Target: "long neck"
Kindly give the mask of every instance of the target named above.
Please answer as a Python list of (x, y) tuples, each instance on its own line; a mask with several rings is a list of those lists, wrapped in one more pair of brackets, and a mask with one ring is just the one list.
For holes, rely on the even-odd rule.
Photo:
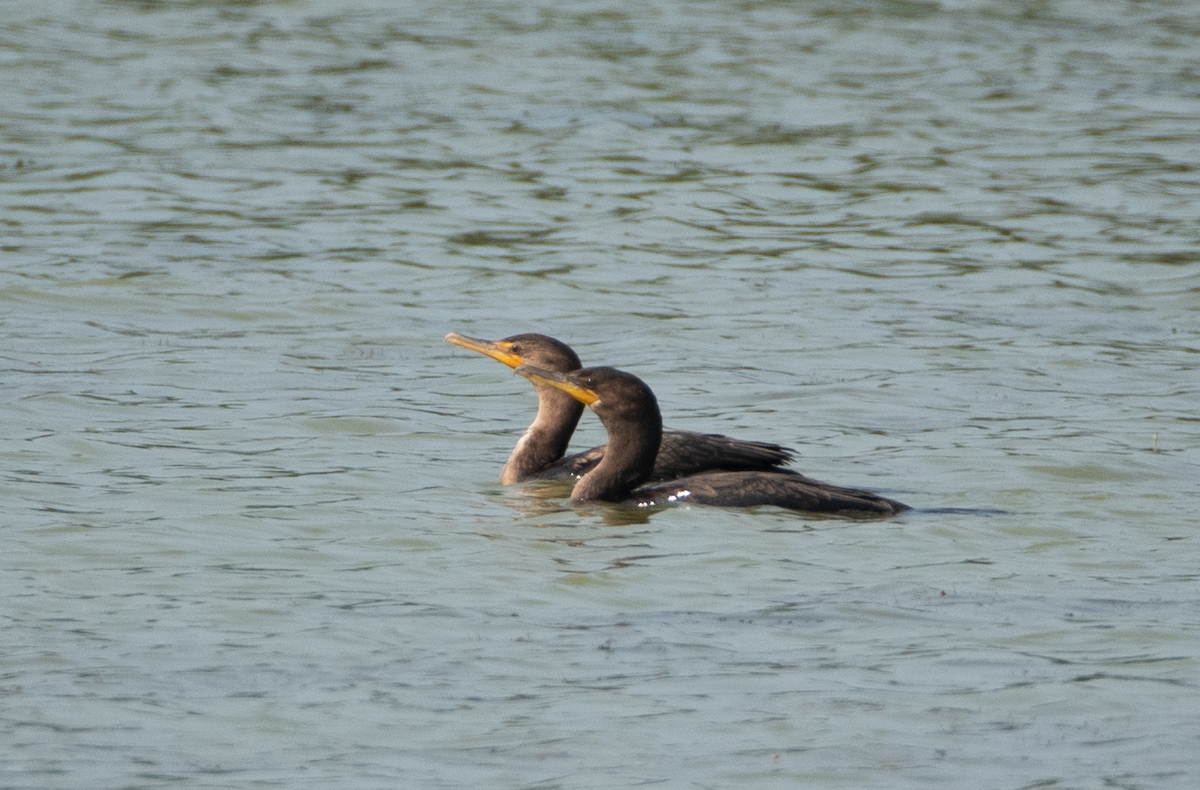
[(583, 412), (584, 406), (568, 394), (547, 386), (538, 386), (539, 408), (534, 421), (518, 441), (501, 472), (500, 482), (505, 485), (519, 482), (528, 478), (564, 456), (571, 437)]
[(594, 469), (579, 480), (574, 489), (571, 498), (573, 502), (603, 501), (622, 502), (651, 476), (661, 442), (662, 432), (661, 416), (656, 402), (650, 402), (652, 407), (632, 416), (600, 414), (608, 434), (608, 442), (602, 460)]

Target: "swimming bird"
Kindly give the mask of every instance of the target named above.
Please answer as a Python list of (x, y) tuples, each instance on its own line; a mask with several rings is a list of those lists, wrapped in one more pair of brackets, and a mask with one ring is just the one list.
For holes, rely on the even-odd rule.
[(514, 371), (533, 382), (560, 390), (591, 409), (601, 418), (609, 440), (602, 460), (578, 480), (571, 495), (572, 503), (603, 501), (645, 507), (680, 502), (731, 507), (770, 505), (802, 511), (864, 516), (889, 516), (910, 508), (906, 505), (867, 491), (831, 485), (789, 470), (751, 471), (714, 471), (689, 475), (667, 483), (642, 487), (650, 479), (663, 434), (660, 409), (654, 393), (642, 380), (631, 374), (609, 367), (587, 368), (564, 373), (523, 365)]
[[(605, 453), (605, 446), (600, 446), (566, 457), (569, 441), (584, 410), (583, 404), (562, 390), (532, 379), (540, 403), (536, 417), (517, 443), (501, 471), (500, 483), (509, 484), (529, 480), (572, 480), (580, 478), (597, 466)], [(794, 451), (776, 444), (736, 439), (717, 434), (670, 430), (664, 432), (648, 480), (665, 481), (704, 471), (717, 470), (735, 471), (772, 469), (790, 461)], [(582, 368), (579, 357), (569, 346), (551, 337), (533, 333), (519, 334), (496, 341), (482, 340), (451, 332), (445, 337), (446, 342), (484, 354), (514, 369), (527, 365), (554, 372), (565, 373)]]

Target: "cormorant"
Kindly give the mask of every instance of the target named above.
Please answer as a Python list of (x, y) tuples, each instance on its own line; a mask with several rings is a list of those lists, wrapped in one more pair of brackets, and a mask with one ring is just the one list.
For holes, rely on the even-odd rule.
[[(565, 457), (568, 443), (583, 412), (583, 404), (561, 390), (533, 380), (540, 404), (535, 419), (518, 442), (501, 471), (500, 483), (510, 484), (527, 480), (573, 480), (582, 477), (599, 463), (605, 452), (605, 445)], [(794, 451), (776, 444), (734, 439), (723, 435), (671, 430), (662, 432), (662, 440), (649, 480), (664, 481), (712, 470), (740, 471), (773, 469), (791, 460)], [(551, 337), (532, 333), (514, 335), (498, 341), (488, 341), (451, 333), (444, 338), (447, 342), (484, 354), (513, 368), (528, 365), (554, 372), (565, 373), (582, 368), (579, 357), (569, 346)]]
[(574, 503), (605, 501), (646, 507), (673, 502), (683, 502), (732, 507), (771, 505), (802, 511), (864, 516), (889, 516), (910, 508), (906, 505), (866, 491), (830, 485), (789, 470), (753, 471), (720, 471), (697, 473), (663, 484), (640, 487), (649, 480), (662, 437), (661, 417), (656, 397), (649, 387), (634, 375), (608, 367), (589, 368), (563, 373), (522, 365), (514, 371), (535, 383), (559, 389), (593, 410), (600, 417), (609, 437), (603, 459), (577, 482), (570, 499)]

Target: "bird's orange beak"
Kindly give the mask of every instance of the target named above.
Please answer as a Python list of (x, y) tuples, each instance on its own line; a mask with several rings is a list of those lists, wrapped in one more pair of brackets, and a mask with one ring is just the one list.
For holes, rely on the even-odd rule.
[(448, 333), (445, 338), (446, 342), (486, 355), (512, 368), (517, 368), (523, 364), (522, 358), (511, 351), (512, 343), (504, 341), (491, 341), (474, 338), (455, 333)]
[(530, 365), (522, 365), (515, 369), (515, 373), (524, 377), (536, 384), (543, 384), (554, 387), (565, 392), (587, 406), (592, 406), (600, 402), (600, 397), (595, 391), (579, 385), (570, 379), (569, 375), (550, 371)]

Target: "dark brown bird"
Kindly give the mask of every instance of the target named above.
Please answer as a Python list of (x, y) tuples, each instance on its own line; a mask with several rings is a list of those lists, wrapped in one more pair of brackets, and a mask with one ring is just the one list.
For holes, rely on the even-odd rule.
[[(556, 387), (531, 379), (537, 392), (539, 405), (535, 419), (517, 443), (500, 474), (500, 483), (507, 484), (536, 479), (569, 480), (581, 478), (597, 465), (605, 454), (605, 445), (565, 457), (569, 441), (584, 410), (583, 404)], [(704, 471), (720, 470), (737, 471), (773, 469), (791, 460), (792, 450), (775, 444), (734, 439), (723, 435), (671, 430), (662, 432), (661, 443), (648, 479), (656, 481), (671, 480)], [(446, 342), (484, 354), (513, 368), (528, 365), (553, 372), (564, 373), (580, 369), (582, 365), (576, 353), (562, 341), (540, 334), (518, 334), (495, 342), (449, 333)]]
[(597, 413), (608, 433), (608, 444), (602, 460), (578, 481), (570, 499), (576, 503), (603, 501), (646, 507), (674, 502), (736, 507), (771, 505), (802, 511), (864, 516), (889, 516), (910, 508), (906, 505), (870, 492), (827, 484), (788, 470), (752, 471), (719, 471), (696, 473), (664, 484), (640, 487), (650, 479), (663, 434), (661, 418), (656, 396), (645, 383), (631, 374), (608, 367), (589, 368), (563, 373), (526, 366), (518, 367), (515, 372), (534, 382), (561, 390)]

